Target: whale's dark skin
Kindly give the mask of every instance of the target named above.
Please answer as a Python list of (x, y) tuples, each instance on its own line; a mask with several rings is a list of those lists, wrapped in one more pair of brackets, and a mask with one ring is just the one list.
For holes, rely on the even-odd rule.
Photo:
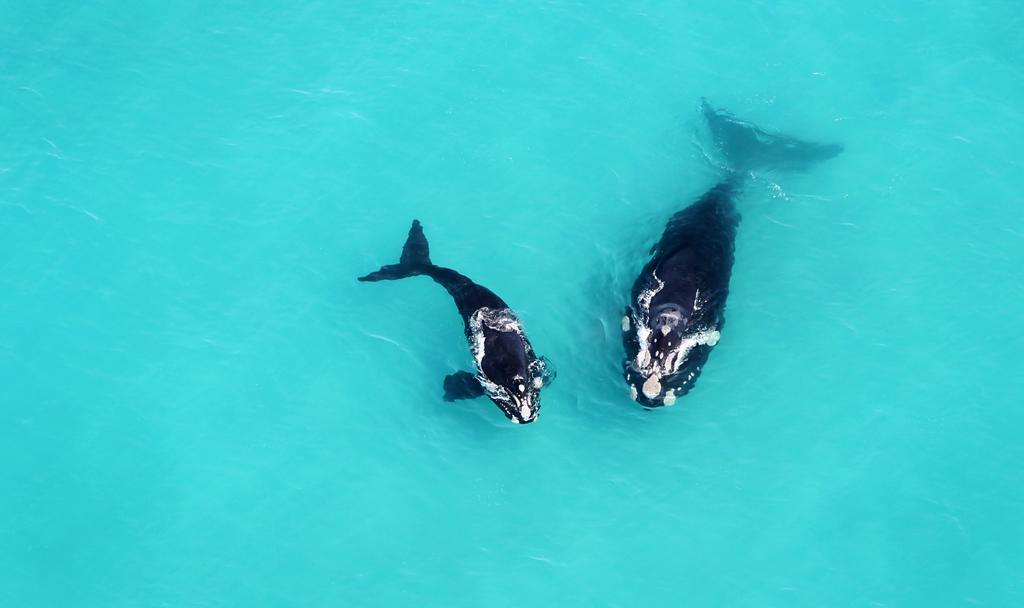
[(540, 406), (540, 390), (553, 379), (554, 373), (545, 359), (536, 356), (515, 314), (503, 300), (491, 291), (454, 270), (434, 265), (429, 259), (429, 246), (418, 220), (414, 220), (398, 264), (384, 266), (379, 270), (359, 278), (363, 281), (393, 280), (422, 275), (428, 276), (445, 288), (452, 297), (464, 322), (465, 333), (477, 367), (476, 373), (461, 371), (448, 375), (444, 381), (445, 399), (449, 401), (474, 398), (487, 395), (512, 422), (523, 424), (536, 420)]
[(840, 145), (805, 142), (787, 136), (769, 133), (715, 109), (703, 101), (702, 110), (713, 138), (732, 166), (728, 175), (692, 204), (671, 217), (659, 241), (652, 250), (652, 257), (633, 284), (630, 304), (622, 320), (623, 340), (626, 356), (623, 366), (631, 397), (647, 408), (670, 405), (692, 389), (721, 335), (734, 257), (735, 240), (740, 218), (734, 203), (750, 170), (768, 168), (798, 169), (835, 156), (844, 149)]
[[(734, 258), (734, 241), (740, 218), (733, 204), (734, 181), (724, 181), (714, 187), (693, 204), (672, 216), (661, 238), (652, 251), (653, 255), (634, 283), (631, 294), (631, 304), (623, 320), (623, 336), (626, 353), (625, 376), (631, 387), (631, 396), (645, 406), (670, 405), (694, 385), (724, 323), (724, 312)], [(653, 374), (643, 372), (658, 372), (657, 383), (649, 381)]]

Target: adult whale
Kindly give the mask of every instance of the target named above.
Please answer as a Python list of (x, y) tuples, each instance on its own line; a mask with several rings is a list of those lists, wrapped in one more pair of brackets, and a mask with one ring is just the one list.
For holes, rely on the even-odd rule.
[(448, 375), (444, 380), (445, 400), (469, 399), (487, 395), (514, 424), (529, 423), (537, 418), (540, 406), (540, 390), (554, 378), (554, 372), (545, 358), (537, 357), (515, 314), (499, 296), (456, 271), (433, 264), (429, 257), (429, 246), (419, 221), (414, 219), (398, 264), (388, 265), (357, 280), (364, 281), (396, 280), (421, 275), (428, 276), (445, 288), (453, 298), (464, 323), (465, 333), (477, 368), (475, 374), (461, 371)]
[(719, 342), (734, 255), (734, 242), (740, 217), (733, 204), (751, 170), (772, 168), (800, 169), (838, 155), (843, 149), (842, 145), (805, 142), (785, 135), (770, 133), (714, 108), (702, 99), (702, 111), (713, 139), (726, 158), (729, 168), (726, 176), (695, 202), (671, 217), (659, 241), (652, 249), (652, 256), (633, 285), (630, 304), (622, 321), (623, 342), (625, 347), (624, 376), (630, 387), (631, 397), (646, 407), (670, 406), (693, 387), (713, 348)]

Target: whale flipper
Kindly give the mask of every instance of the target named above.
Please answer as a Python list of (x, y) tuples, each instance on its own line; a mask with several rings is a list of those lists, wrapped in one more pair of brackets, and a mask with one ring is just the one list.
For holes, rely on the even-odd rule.
[(414, 220), (411, 227), (398, 264), (382, 266), (379, 270), (358, 278), (359, 281), (371, 282), (385, 280), (395, 280), (423, 274), (433, 266), (429, 257), (429, 245), (418, 220)]
[(460, 371), (444, 377), (444, 388), (445, 392), (444, 399), (447, 401), (453, 401), (463, 399), (473, 399), (484, 395), (484, 389), (474, 374), (464, 371)]
[(706, 100), (702, 99), (702, 111), (716, 145), (721, 149), (733, 169), (737, 171), (778, 168), (785, 169), (803, 169), (814, 163), (833, 158), (842, 152), (844, 148), (841, 144), (824, 144), (800, 140), (786, 135), (766, 132), (755, 125), (743, 121), (722, 110), (715, 110)]

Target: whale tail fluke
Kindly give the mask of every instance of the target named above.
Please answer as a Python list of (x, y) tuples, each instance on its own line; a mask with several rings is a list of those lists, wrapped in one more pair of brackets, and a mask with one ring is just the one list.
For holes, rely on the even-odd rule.
[(717, 110), (702, 98), (702, 112), (715, 142), (725, 156), (734, 171), (750, 171), (760, 169), (803, 169), (815, 163), (835, 157), (844, 150), (842, 144), (824, 144), (800, 140), (786, 135), (767, 132), (752, 124), (743, 121), (722, 110)]
[(379, 270), (358, 278), (358, 280), (370, 282), (386, 280), (396, 280), (423, 274), (432, 266), (429, 256), (429, 245), (418, 220), (414, 220), (411, 227), (398, 264), (382, 266)]

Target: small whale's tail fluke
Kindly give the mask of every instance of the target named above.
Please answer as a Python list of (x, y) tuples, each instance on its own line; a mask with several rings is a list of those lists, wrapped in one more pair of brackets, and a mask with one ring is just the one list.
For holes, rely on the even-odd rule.
[(706, 100), (702, 98), (702, 110), (713, 139), (727, 159), (732, 170), (739, 171), (750, 171), (760, 169), (803, 169), (817, 162), (833, 158), (842, 152), (844, 148), (839, 144), (822, 144), (800, 140), (786, 135), (767, 132), (752, 124), (740, 120), (725, 111), (714, 109)]
[(418, 220), (414, 220), (411, 227), (398, 264), (382, 266), (379, 270), (358, 278), (359, 281), (367, 281), (396, 280), (423, 274), (433, 266), (429, 257), (429, 245)]

